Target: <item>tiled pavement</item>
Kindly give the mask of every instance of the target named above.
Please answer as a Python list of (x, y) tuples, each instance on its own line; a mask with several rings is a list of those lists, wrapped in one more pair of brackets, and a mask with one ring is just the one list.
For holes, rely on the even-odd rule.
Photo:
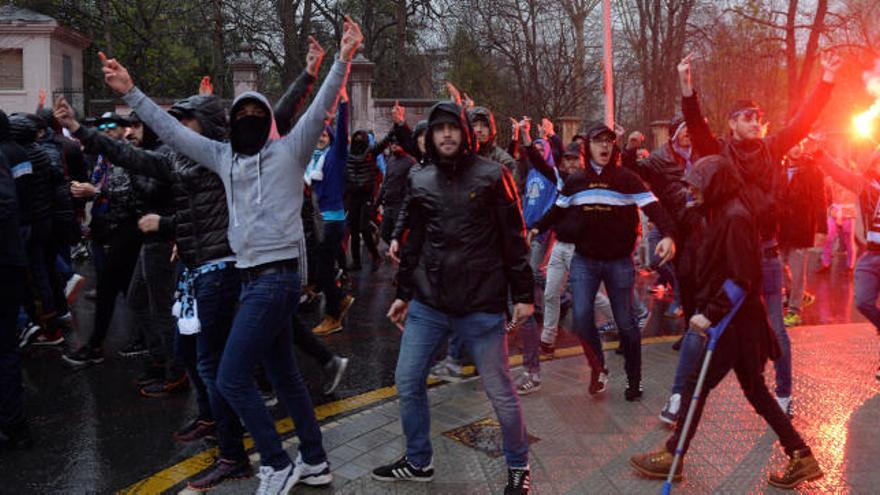
[[(529, 433), (539, 439), (530, 447), (534, 494), (570, 494), (659, 493), (662, 483), (641, 478), (627, 465), (630, 454), (657, 447), (669, 433), (656, 417), (664, 402), (678, 356), (666, 343), (643, 347), (645, 396), (641, 402), (628, 403), (623, 400), (624, 377), (621, 357), (607, 353), (612, 376), (609, 391), (596, 400), (585, 393), (588, 372), (584, 358), (573, 357), (543, 362), (544, 389), (522, 400)], [(880, 487), (880, 383), (874, 378), (880, 341), (867, 324), (793, 328), (795, 422), (825, 470), (825, 478), (800, 486), (801, 493), (879, 493)], [(503, 457), (493, 458), (447, 437), (443, 433), (480, 419), (494, 416), (477, 379), (430, 389), (435, 478), (433, 483), (381, 483), (369, 479), (370, 469), (397, 458), (402, 451), (402, 436), (396, 401), (387, 402), (323, 425), (324, 439), (335, 477), (332, 489), (295, 488), (294, 494), (387, 494), (431, 493), (444, 494), (501, 494), (507, 476)], [(772, 432), (747, 404), (731, 373), (712, 395), (684, 468), (685, 480), (672, 490), (678, 493), (776, 493), (766, 483), (769, 471), (784, 464), (785, 458)], [(230, 482), (214, 492), (222, 494), (253, 493), (256, 480)], [(295, 456), (296, 437), (287, 441), (289, 451)], [(768, 365), (767, 378), (772, 383), (772, 366)]]

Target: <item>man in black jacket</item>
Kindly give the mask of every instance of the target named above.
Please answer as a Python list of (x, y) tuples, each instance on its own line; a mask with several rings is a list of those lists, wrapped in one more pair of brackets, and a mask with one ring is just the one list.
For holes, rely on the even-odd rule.
[(520, 406), (507, 366), (507, 342), (504, 319), (509, 294), (515, 305), (512, 324), (521, 323), (533, 314), (533, 278), (528, 263), (528, 249), (519, 199), (510, 171), (496, 163), (475, 154), (472, 132), (462, 109), (454, 103), (442, 102), (434, 106), (429, 114), (427, 141), (427, 166), (414, 168), (410, 171), (406, 221), (411, 230), (402, 250), (397, 295), (387, 315), (392, 322), (405, 325), (395, 377), (400, 400), (401, 418), (407, 440), (406, 455), (396, 462), (373, 470), (373, 478), (385, 481), (433, 479), (432, 454), (426, 381), (430, 363), (438, 348), (452, 333), (459, 336), (474, 358), (488, 395), (500, 422), (509, 475), (506, 494), (528, 494), (529, 478), (527, 435)]
[[(686, 435), (682, 456), (686, 453), (699, 421), (709, 393), (733, 369), (745, 396), (757, 413), (763, 417), (777, 435), (790, 460), (784, 471), (769, 476), (770, 485), (790, 489), (802, 482), (820, 477), (822, 472), (811, 452), (786, 415), (776, 404), (764, 381), (763, 372), (767, 359), (778, 356), (779, 350), (773, 330), (768, 325), (766, 310), (761, 298), (762, 272), (759, 233), (750, 202), (742, 194), (744, 185), (737, 170), (728, 158), (716, 154), (700, 160), (686, 178), (695, 198), (692, 204), (701, 208), (708, 224), (696, 266), (697, 294), (697, 311), (690, 321), (691, 329), (704, 334), (714, 324), (718, 323), (733, 307), (722, 286), (727, 279), (733, 281), (746, 292), (745, 301), (718, 342), (713, 355), (689, 431), (683, 432), (684, 422), (679, 420), (675, 431), (660, 451), (632, 456), (630, 463), (637, 471), (651, 478), (664, 479), (671, 468), (673, 457), (681, 435)], [(689, 404), (696, 389), (697, 375), (691, 373), (682, 404)], [(681, 462), (674, 476), (681, 480)]]
[(741, 175), (745, 187), (744, 194), (751, 205), (761, 237), (764, 296), (770, 320), (782, 350), (782, 357), (774, 362), (776, 370), (776, 394), (779, 407), (791, 414), (792, 370), (790, 341), (785, 329), (782, 300), (783, 267), (779, 254), (778, 236), (781, 198), (786, 186), (781, 165), (782, 158), (791, 148), (805, 137), (830, 98), (836, 73), (841, 66), (841, 59), (835, 55), (827, 55), (822, 58), (823, 74), (820, 82), (795, 115), (778, 131), (767, 136), (762, 109), (752, 100), (738, 100), (732, 107), (728, 117), (729, 135), (721, 140), (715, 137), (702, 115), (698, 98), (691, 81), (690, 54), (678, 66), (682, 98), (682, 110), (693, 146), (699, 155), (722, 154), (730, 159)]
[[(30, 431), (23, 412), (23, 392), (20, 357), (16, 332), (16, 322), (24, 288), (25, 270), (28, 264), (20, 235), (19, 215), (14, 176), (15, 172), (11, 168), (4, 152), (4, 147), (0, 146), (0, 429), (7, 441), (0, 443), (0, 447), (25, 448), (32, 444)], [(6, 116), (0, 110), (0, 129), (5, 130)]]
[(589, 393), (595, 394), (605, 390), (608, 379), (603, 350), (594, 318), (594, 303), (600, 284), (604, 282), (620, 337), (628, 383), (624, 396), (629, 402), (641, 398), (641, 346), (639, 330), (632, 311), (632, 302), (635, 273), (632, 257), (640, 225), (638, 209), (642, 208), (664, 236), (657, 246), (656, 253), (663, 263), (670, 261), (675, 254), (674, 224), (657, 200), (635, 173), (619, 165), (615, 133), (604, 124), (596, 124), (587, 131), (589, 164), (583, 169), (576, 171), (568, 177), (556, 203), (539, 223), (540, 231), (554, 226), (575, 244), (575, 255), (572, 260), (570, 280), (573, 296), (573, 330), (579, 339), (592, 371)]
[(398, 142), (396, 137), (392, 134), (390, 147), (391, 155), (386, 161), (387, 165), (385, 174), (379, 194), (378, 202), (382, 209), (382, 222), (380, 230), (381, 237), (386, 243), (390, 243), (400, 209), (406, 193), (406, 181), (410, 169), (417, 161), (408, 154)]

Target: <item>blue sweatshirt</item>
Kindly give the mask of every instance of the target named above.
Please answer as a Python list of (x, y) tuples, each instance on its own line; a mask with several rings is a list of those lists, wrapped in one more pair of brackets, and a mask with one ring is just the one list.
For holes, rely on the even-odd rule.
[[(524, 188), (523, 207), (523, 215), (527, 228), (532, 228), (546, 213), (552, 207), (556, 200), (557, 194), (557, 184), (552, 182), (533, 166), (530, 165)], [(555, 164), (549, 143), (539, 138), (534, 144), (543, 143), (545, 163), (555, 168)]]
[(317, 195), (319, 208), (323, 221), (345, 221), (345, 213), (343, 200), (345, 188), (345, 172), (348, 150), (348, 102), (340, 101), (337, 108), (336, 125), (336, 134), (332, 137), (333, 141), (328, 148), (324, 157), (321, 180), (313, 180), (312, 184), (313, 192)]

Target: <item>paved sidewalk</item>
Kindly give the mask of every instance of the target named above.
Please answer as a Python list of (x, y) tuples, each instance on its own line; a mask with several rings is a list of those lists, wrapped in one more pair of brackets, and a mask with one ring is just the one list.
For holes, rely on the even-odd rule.
[[(628, 458), (634, 453), (657, 447), (670, 433), (657, 418), (671, 383), (678, 355), (667, 343), (643, 347), (645, 397), (639, 403), (624, 402), (623, 358), (608, 352), (611, 381), (608, 392), (595, 399), (585, 393), (589, 374), (584, 357), (571, 357), (543, 362), (544, 389), (522, 399), (529, 434), (536, 438), (531, 447), (533, 494), (568, 494), (659, 493), (663, 483), (640, 478), (628, 465)], [(824, 478), (801, 486), (802, 493), (876, 493), (880, 484), (880, 383), (874, 378), (880, 342), (868, 324), (794, 328), (791, 332), (794, 352), (794, 422), (816, 454), (826, 474)], [(334, 474), (332, 489), (294, 488), (294, 494), (407, 494), (411, 493), (492, 494), (502, 493), (507, 474), (504, 460), (450, 438), (444, 433), (494, 416), (478, 379), (430, 389), (435, 475), (434, 483), (383, 483), (370, 480), (370, 469), (399, 457), (404, 447), (396, 400), (390, 401), (323, 425), (324, 439)], [(676, 485), (674, 493), (777, 493), (765, 483), (770, 471), (783, 465), (786, 460), (773, 434), (745, 401), (732, 373), (711, 396), (684, 468), (685, 481)], [(225, 494), (253, 493), (258, 482), (254, 479), (227, 483), (212, 493)], [(497, 450), (498, 435), (485, 435), (474, 439), (483, 450)], [(295, 458), (296, 437), (287, 441), (288, 449)], [(768, 383), (772, 383), (772, 366), (768, 366)]]

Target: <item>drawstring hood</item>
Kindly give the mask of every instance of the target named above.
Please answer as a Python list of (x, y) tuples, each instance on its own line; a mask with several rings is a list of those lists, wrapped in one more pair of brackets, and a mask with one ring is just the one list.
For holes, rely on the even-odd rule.
[[(279, 138), (272, 109), (267, 100), (262, 94), (255, 92), (244, 92), (235, 99), (229, 112), (230, 128), (230, 142), (233, 152), (233, 165), (229, 172), (229, 178), (230, 184), (235, 184), (236, 171), (245, 177), (248, 173), (247, 169), (254, 160), (256, 167), (256, 184), (257, 192), (256, 205), (262, 205), (262, 151), (269, 142)], [(255, 103), (261, 106), (266, 113), (265, 117), (250, 115), (236, 119), (235, 115), (242, 106), (247, 102)], [(235, 193), (236, 189), (234, 185), (229, 192), (232, 217), (234, 226), (240, 226), (237, 209)]]

